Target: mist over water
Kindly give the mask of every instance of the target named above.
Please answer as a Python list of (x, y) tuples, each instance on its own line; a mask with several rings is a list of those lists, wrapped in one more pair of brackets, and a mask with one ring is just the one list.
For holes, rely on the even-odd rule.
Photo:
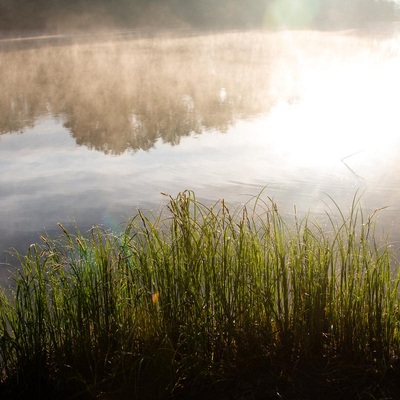
[[(143, 37), (125, 35), (115, 38), (60, 41), (35, 41), (30, 44), (2, 44), (0, 62), (0, 250), (13, 246), (23, 252), (44, 232), (55, 233), (57, 221), (67, 226), (75, 221), (84, 230), (97, 223), (115, 229), (140, 207), (159, 210), (166, 201), (161, 192), (173, 195), (184, 189), (194, 190), (199, 199), (210, 204), (223, 197), (231, 204), (242, 204), (262, 190), (276, 201), (282, 212), (292, 215), (294, 203), (299, 213), (311, 212), (320, 216), (333, 205), (327, 195), (332, 196), (346, 211), (357, 191), (364, 192), (361, 202), (367, 212), (386, 206), (380, 217), (381, 226), (397, 241), (399, 234), (400, 177), (398, 163), (400, 140), (398, 109), (400, 102), (400, 38), (397, 26), (392, 24), (374, 32), (351, 30), (328, 32), (306, 31), (255, 31)], [(0, 260), (11, 259), (2, 253)]]

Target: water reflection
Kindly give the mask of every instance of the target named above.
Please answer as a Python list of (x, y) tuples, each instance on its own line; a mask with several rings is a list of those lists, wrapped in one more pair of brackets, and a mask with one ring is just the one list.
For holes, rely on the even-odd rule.
[[(341, 146), (340, 132), (363, 130), (362, 122), (365, 114), (376, 113), (379, 126), (385, 123), (396, 106), (397, 92), (390, 87), (397, 84), (399, 43), (392, 37), (381, 40), (344, 33), (330, 34), (303, 32), (256, 33), (251, 32), (162, 39), (140, 39), (59, 46), (54, 45), (4, 52), (0, 61), (0, 73), (3, 91), (0, 95), (0, 133), (19, 132), (34, 125), (39, 116), (49, 113), (64, 124), (78, 144), (107, 153), (120, 154), (127, 150), (149, 149), (161, 138), (165, 143), (178, 144), (181, 137), (211, 129), (225, 132), (238, 120), (268, 112), (272, 106), (299, 103), (294, 122), (280, 130), (292, 135), (289, 142), (308, 134), (306, 130), (293, 136), (299, 119), (308, 120), (324, 129), (334, 124), (337, 131), (330, 130), (309, 139), (316, 142), (321, 137), (335, 137), (331, 144)], [(376, 109), (378, 97), (385, 99), (385, 115), (381, 115)], [(343, 123), (354, 124), (344, 129)]]
[(305, 32), (263, 32), (219, 34), (193, 37), (141, 39), (26, 48), (1, 53), (0, 62), (0, 198), (0, 249), (15, 245), (24, 251), (45, 229), (51, 232), (59, 221), (66, 225), (75, 219), (83, 229), (99, 222), (113, 227), (134, 212), (137, 206), (159, 209), (163, 192), (174, 194), (183, 189), (194, 189), (200, 199), (209, 202), (224, 196), (230, 202), (243, 202), (267, 186), (266, 192), (275, 199), (285, 212), (293, 212), (293, 203), (302, 214), (311, 210), (322, 215), (327, 206), (327, 193), (346, 208), (357, 190), (366, 191), (362, 201), (367, 210), (389, 205), (381, 220), (396, 237), (400, 236), (398, 152), (400, 148), (400, 129), (398, 121), (398, 105), (400, 101), (400, 44), (396, 34), (379, 36), (359, 35), (353, 32), (321, 33)]
[(169, 39), (138, 39), (130, 41), (45, 47), (37, 49), (27, 49), (3, 54), (0, 71), (5, 87), (0, 100), (1, 119), (0, 133), (17, 132), (33, 125), (37, 116), (48, 112), (62, 120), (78, 143), (107, 153), (120, 154), (126, 150), (150, 149), (159, 138), (168, 143), (177, 144), (182, 136), (210, 129), (225, 131), (239, 118), (245, 118), (266, 110), (273, 99), (267, 95), (269, 88), (269, 65), (275, 56), (263, 35), (232, 34)]

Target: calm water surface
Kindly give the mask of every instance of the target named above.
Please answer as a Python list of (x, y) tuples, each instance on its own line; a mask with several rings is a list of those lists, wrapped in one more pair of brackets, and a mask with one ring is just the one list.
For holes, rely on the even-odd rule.
[[(63, 42), (31, 41), (29, 45), (0, 44), (0, 262), (13, 262), (5, 250), (12, 246), (23, 252), (44, 232), (55, 233), (57, 221), (69, 226), (75, 222), (84, 230), (98, 223), (115, 229), (139, 208), (159, 210), (166, 201), (161, 192), (174, 195), (185, 189), (193, 189), (200, 200), (211, 204), (223, 197), (232, 205), (243, 203), (262, 190), (276, 201), (282, 212), (291, 214), (295, 203), (299, 213), (321, 215), (332, 207), (329, 194), (347, 211), (357, 190), (364, 192), (361, 202), (367, 212), (387, 206), (378, 219), (395, 244), (400, 236), (400, 32), (392, 27), (382, 32), (240, 32), (179, 37), (130, 38)], [(7, 275), (8, 266), (1, 267), (1, 277)]]

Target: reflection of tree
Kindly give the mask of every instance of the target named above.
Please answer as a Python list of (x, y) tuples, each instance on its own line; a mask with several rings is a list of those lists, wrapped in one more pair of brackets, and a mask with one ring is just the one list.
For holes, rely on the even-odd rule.
[(28, 126), (33, 126), (37, 115), (35, 106), (27, 103), (23, 97), (19, 98), (18, 97), (10, 96), (7, 93), (0, 96), (0, 109), (2, 114), (1, 116), (0, 133), (16, 132), (20, 132)]
[[(71, 45), (28, 48), (2, 53), (0, 59), (0, 133), (17, 132), (33, 125), (40, 115), (49, 114), (60, 120), (79, 144), (111, 154), (119, 154), (127, 150), (149, 149), (159, 140), (176, 145), (182, 136), (214, 129), (223, 133), (239, 119), (245, 119), (267, 111), (279, 100), (293, 102), (310, 83), (310, 75), (333, 67), (332, 63), (341, 59), (351, 60), (369, 49), (374, 49), (367, 35), (360, 37), (341, 34), (321, 34), (304, 31), (291, 34), (284, 32), (269, 33), (264, 32), (230, 33), (189, 37), (142, 39), (138, 38), (104, 43), (96, 42)], [(378, 59), (380, 52), (373, 52)]]
[(0, 85), (1, 89), (0, 96), (0, 133), (15, 132), (21, 131), (29, 126), (33, 126), (38, 115), (42, 113), (45, 106), (43, 100), (42, 91), (35, 85), (30, 84), (36, 78), (27, 67), (25, 63), (27, 61), (26, 57), (19, 55), (17, 62), (22, 62), (19, 66), (15, 65), (9, 58), (10, 54), (1, 54), (0, 63)]
[[(267, 95), (268, 85), (266, 62), (269, 62), (268, 52), (262, 49), (262, 35), (251, 36), (232, 34), (226, 35), (168, 39), (143, 39), (103, 44), (96, 43), (71, 46), (30, 49), (4, 53), (4, 61), (0, 66), (2, 76), (7, 76), (6, 89), (0, 96), (0, 133), (18, 131), (33, 124), (37, 115), (49, 112), (61, 119), (79, 144), (109, 153), (118, 154), (128, 149), (150, 149), (158, 139), (173, 144), (179, 143), (180, 137), (208, 129), (226, 130), (238, 117), (245, 118), (266, 109), (271, 100)], [(261, 42), (252, 43), (255, 38)]]

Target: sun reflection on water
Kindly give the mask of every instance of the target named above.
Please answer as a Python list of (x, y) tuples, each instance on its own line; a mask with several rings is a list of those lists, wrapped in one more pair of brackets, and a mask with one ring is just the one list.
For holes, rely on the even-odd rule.
[[(312, 164), (325, 167), (356, 154), (364, 152), (380, 157), (385, 157), (399, 141), (400, 133), (398, 121), (398, 104), (400, 104), (400, 54), (399, 47), (391, 43), (389, 49), (384, 41), (378, 49), (370, 44), (360, 49), (355, 46), (343, 49), (340, 45), (337, 59), (332, 56), (333, 47), (328, 51), (321, 48), (321, 42), (317, 49), (295, 46), (297, 64), (291, 69), (279, 73), (284, 82), (279, 84), (284, 88), (283, 93), (288, 93), (293, 90), (293, 102), (284, 97), (273, 106), (264, 122), (265, 139), (288, 164)], [(287, 36), (288, 46), (294, 46), (292, 36)], [(322, 50), (322, 54), (312, 56), (318, 49)]]

